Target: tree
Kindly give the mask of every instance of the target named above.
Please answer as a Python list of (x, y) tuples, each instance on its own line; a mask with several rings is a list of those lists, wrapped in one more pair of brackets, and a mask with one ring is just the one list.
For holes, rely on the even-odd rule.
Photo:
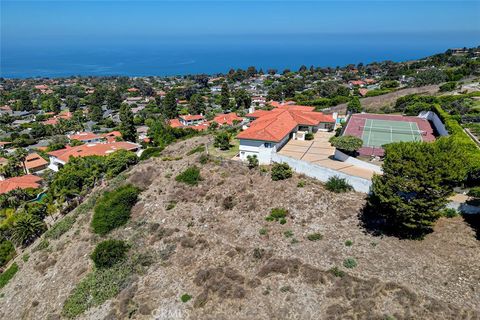
[(121, 94), (119, 90), (113, 90), (109, 92), (106, 99), (107, 103), (107, 107), (112, 110), (117, 110), (121, 107), (122, 99)]
[(19, 94), (19, 99), (17, 102), (16, 106), (16, 110), (21, 111), (31, 111), (33, 108), (33, 104), (30, 98), (29, 92), (25, 90), (22, 90)]
[(362, 112), (362, 107), (360, 101), (358, 97), (353, 97), (350, 101), (347, 106), (347, 111), (353, 113), (358, 113)]
[(431, 231), (433, 224), (440, 216), (440, 211), (448, 203), (448, 197), (453, 193), (453, 188), (466, 178), (468, 168), (465, 165), (467, 158), (464, 151), (457, 145), (453, 139), (441, 138), (434, 143), (414, 142), (402, 142), (385, 145), (385, 156), (382, 175), (375, 175), (372, 180), (372, 186), (366, 209), (367, 216), (371, 215), (374, 219), (383, 219), (385, 229), (401, 237), (420, 237)]
[(228, 85), (225, 81), (222, 85), (221, 92), (221, 98), (220, 103), (223, 110), (227, 110), (229, 108), (230, 102), (230, 93)]
[(17, 148), (13, 153), (11, 157), (12, 157), (12, 159), (22, 167), (25, 174), (29, 173), (28, 172), (27, 169), (25, 165), (26, 157), (28, 155), (28, 151), (26, 149), (22, 148)]
[(79, 108), (79, 101), (76, 97), (72, 96), (68, 96), (65, 101), (66, 106), (69, 110), (69, 111), (73, 113), (74, 112)]
[(136, 140), (136, 130), (134, 122), (134, 117), (129, 105), (127, 104), (122, 104), (121, 108), (120, 109), (120, 114), (119, 114), (121, 122), (120, 125), (120, 131), (124, 140), (129, 141), (135, 142)]
[(38, 237), (46, 230), (46, 226), (44, 222), (40, 219), (30, 214), (22, 214), (16, 221), (13, 226), (12, 231), (12, 240), (16, 245), (21, 246), (26, 246), (32, 242)]
[(343, 152), (349, 155), (355, 155), (357, 151), (361, 148), (363, 144), (363, 140), (357, 137), (353, 136), (345, 135), (347, 136), (332, 137), (329, 141), (332, 145), (333, 146)]
[(190, 105), (189, 112), (192, 114), (201, 114), (205, 113), (205, 110), (206, 108), (203, 96), (199, 94), (193, 94), (190, 99)]
[(97, 105), (92, 105), (94, 106), (89, 107), (89, 119), (92, 121), (96, 122), (100, 122), (103, 118), (103, 111), (101, 107)]
[(246, 90), (242, 89), (235, 91), (235, 97), (236, 105), (238, 109), (246, 109), (250, 108), (252, 100), (250, 95)]
[(172, 90), (166, 93), (162, 106), (164, 116), (168, 119), (172, 119), (178, 117), (177, 103), (176, 98), (175, 92)]
[(231, 138), (231, 136), (228, 132), (224, 131), (219, 131), (215, 136), (214, 146), (220, 149), (221, 150), (229, 150), (231, 146), (230, 142)]

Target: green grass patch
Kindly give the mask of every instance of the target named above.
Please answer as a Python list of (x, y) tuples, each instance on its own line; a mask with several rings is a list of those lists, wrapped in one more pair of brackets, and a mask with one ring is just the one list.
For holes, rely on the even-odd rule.
[(270, 215), (265, 218), (266, 221), (278, 221), (282, 224), (285, 224), (286, 222), (286, 217), (289, 211), (283, 208), (272, 208), (271, 211)]
[(353, 258), (348, 258), (344, 260), (343, 265), (346, 268), (350, 268), (348, 269), (354, 268), (358, 265), (356, 260)]
[(192, 296), (188, 294), (183, 294), (180, 298), (183, 303), (185, 303), (191, 300), (192, 298)]
[(63, 234), (70, 230), (74, 224), (76, 220), (74, 216), (66, 216), (60, 221), (56, 223), (53, 227), (46, 231), (45, 236), (47, 238), (56, 239), (60, 238)]
[(14, 276), (18, 271), (19, 269), (18, 265), (15, 263), (13, 263), (8, 269), (1, 274), (0, 275), (0, 289), (6, 286), (8, 283)]
[(196, 153), (200, 153), (205, 151), (205, 147), (204, 145), (200, 145), (195, 148), (187, 152), (187, 156), (192, 155)]
[(217, 148), (212, 144), (208, 144), (208, 154), (214, 157), (218, 157), (226, 159), (230, 159), (236, 156), (239, 152), (239, 140), (237, 139), (232, 139), (230, 143), (230, 149), (228, 150), (221, 150)]

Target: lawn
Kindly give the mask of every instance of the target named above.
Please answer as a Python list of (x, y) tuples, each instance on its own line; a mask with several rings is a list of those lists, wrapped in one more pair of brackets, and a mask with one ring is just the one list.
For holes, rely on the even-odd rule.
[(223, 151), (213, 146), (213, 143), (209, 144), (208, 146), (208, 150), (209, 154), (215, 157), (221, 157), (226, 159), (230, 159), (236, 156), (239, 152), (239, 140), (237, 139), (232, 139), (231, 144), (231, 148), (228, 150)]

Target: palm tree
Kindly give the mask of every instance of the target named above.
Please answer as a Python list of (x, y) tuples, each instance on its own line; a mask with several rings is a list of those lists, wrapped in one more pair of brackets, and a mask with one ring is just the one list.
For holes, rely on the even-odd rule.
[(22, 214), (18, 220), (14, 223), (12, 231), (12, 241), (18, 246), (26, 246), (32, 242), (38, 237), (46, 230), (46, 226), (44, 222), (40, 219), (30, 214)]
[(22, 148), (17, 148), (13, 154), (12, 157), (17, 163), (20, 163), (26, 175), (27, 173), (28, 175), (27, 167), (26, 169), (25, 162), (26, 158), (28, 154), (28, 152), (26, 149)]

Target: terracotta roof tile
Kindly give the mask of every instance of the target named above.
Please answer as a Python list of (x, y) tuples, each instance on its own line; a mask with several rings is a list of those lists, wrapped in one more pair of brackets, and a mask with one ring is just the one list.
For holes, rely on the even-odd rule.
[(0, 194), (6, 193), (13, 190), (17, 189), (38, 188), (40, 187), (40, 182), (43, 180), (40, 177), (32, 175), (25, 175), (23, 176), (10, 178), (2, 181), (0, 181)]

